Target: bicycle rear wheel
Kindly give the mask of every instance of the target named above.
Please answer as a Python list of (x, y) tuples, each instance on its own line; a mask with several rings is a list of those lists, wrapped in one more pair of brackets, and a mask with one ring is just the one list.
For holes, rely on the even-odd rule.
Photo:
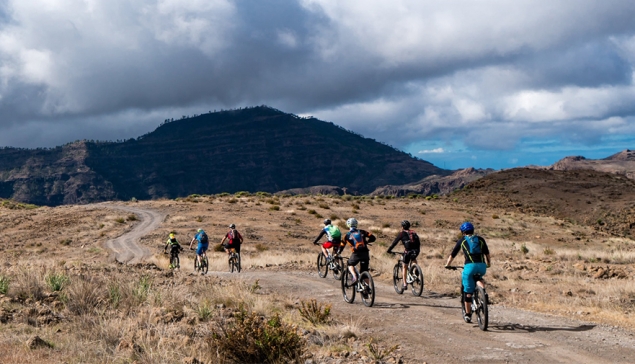
[(402, 268), (402, 264), (403, 263), (399, 262), (394, 266), (393, 273), (393, 282), (394, 288), (396, 293), (401, 294), (404, 292), (403, 285)]
[(375, 297), (374, 281), (373, 281), (372, 277), (369, 272), (364, 272), (360, 274), (360, 279), (362, 284), (363, 290), (361, 293), (362, 300), (366, 307), (372, 307), (374, 303)]
[(317, 265), (318, 273), (321, 278), (325, 278), (327, 276), (328, 272), (328, 266), (326, 260), (326, 258), (323, 253), (319, 252), (317, 259)]
[(241, 270), (241, 257), (239, 253), (236, 253), (236, 269), (239, 274)]
[(476, 314), (479, 327), (482, 331), (486, 331), (488, 327), (488, 305), (486, 292), (484, 288), (477, 286), (474, 295), (474, 299), (477, 305)]
[(352, 273), (347, 269), (345, 267), (341, 275), (341, 285), (343, 297), (344, 301), (348, 303), (353, 303), (355, 298), (356, 289), (355, 284), (351, 284), (352, 280)]
[(173, 269), (176, 268), (180, 268), (179, 261), (179, 257), (175, 255), (172, 255), (170, 262), (170, 266), (171, 265)]
[(229, 272), (232, 273), (234, 272), (235, 263), (235, 259), (231, 253), (228, 259), (228, 262)]
[(201, 262), (201, 269), (203, 274), (207, 274), (208, 272), (208, 258), (206, 257), (204, 257)]
[(412, 294), (415, 296), (421, 296), (424, 288), (424, 279), (423, 274), (421, 268), (417, 264), (413, 264), (410, 268), (410, 274), (413, 278), (413, 282), (411, 283), (412, 289)]
[(334, 279), (338, 280), (342, 277), (341, 276), (343, 269), (345, 269), (344, 262), (342, 257), (339, 256), (334, 258), (334, 264), (333, 275)]

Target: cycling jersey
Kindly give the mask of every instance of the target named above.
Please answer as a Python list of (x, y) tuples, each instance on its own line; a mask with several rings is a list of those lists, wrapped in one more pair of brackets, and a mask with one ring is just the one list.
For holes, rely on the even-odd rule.
[[(323, 228), (318, 236), (314, 241), (314, 244), (317, 244), (320, 239), (325, 235), (327, 236), (327, 241), (329, 242), (338, 244), (341, 243), (341, 232), (339, 236), (335, 236), (334, 233), (335, 230), (332, 225), (328, 225)], [(328, 246), (332, 248), (333, 245)], [(339, 232), (339, 229), (337, 229), (337, 232)]]
[(373, 242), (377, 239), (373, 234), (364, 230), (352, 228), (345, 236), (344, 239), (344, 245), (349, 244), (352, 246), (352, 252), (361, 252), (365, 251), (368, 252), (368, 244)]
[(420, 244), (413, 240), (410, 233), (416, 234), (413, 230), (402, 230), (397, 236), (392, 243), (387, 252), (392, 254), (392, 250), (400, 241), (404, 244), (405, 251), (420, 251)]
[(226, 238), (228, 239), (228, 245), (233, 245), (231, 246), (240, 245), (243, 239), (241, 235), (237, 230), (233, 229), (226, 234)]
[(489, 254), (489, 250), (487, 245), (484, 239), (479, 236), (475, 236), (479, 239), (481, 253), (475, 254), (470, 254), (466, 243), (465, 236), (458, 240), (456, 244), (451, 253), (452, 259), (458, 255), (459, 251), (463, 251), (465, 258), (465, 265), (473, 263), (486, 263), (485, 256)]

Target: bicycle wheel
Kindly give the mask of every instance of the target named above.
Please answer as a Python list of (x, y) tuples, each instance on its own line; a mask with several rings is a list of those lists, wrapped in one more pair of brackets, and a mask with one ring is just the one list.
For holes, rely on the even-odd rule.
[(393, 272), (393, 282), (394, 288), (396, 293), (401, 294), (404, 292), (403, 285), (402, 268), (402, 264), (400, 260), (394, 267)]
[(179, 268), (179, 260), (178, 256), (174, 255), (171, 257), (170, 264), (174, 270), (174, 268)]
[(325, 278), (327, 276), (328, 272), (328, 266), (326, 260), (326, 258), (323, 253), (319, 253), (317, 259), (317, 265), (318, 273), (321, 278)]
[(194, 272), (198, 272), (199, 268), (199, 266), (197, 262), (197, 257), (195, 257), (194, 260)]
[(205, 256), (202, 260), (201, 265), (201, 269), (203, 274), (207, 274), (208, 272), (208, 258), (206, 257)]
[(474, 299), (477, 305), (476, 314), (479, 327), (482, 331), (486, 331), (488, 327), (488, 305), (486, 292), (484, 288), (477, 286), (474, 295)]
[(421, 268), (417, 264), (413, 264), (410, 268), (410, 274), (413, 280), (411, 284), (412, 288), (412, 294), (415, 296), (421, 296), (424, 288), (424, 279), (423, 274)]
[(235, 259), (233, 255), (234, 254), (230, 254), (228, 260), (229, 273), (233, 273), (235, 265)]
[(344, 301), (348, 303), (353, 303), (355, 298), (356, 289), (355, 284), (351, 284), (352, 279), (352, 275), (349, 270), (344, 268), (344, 270), (341, 275), (341, 285), (343, 297)]
[(369, 272), (363, 272), (360, 276), (361, 282), (363, 287), (363, 291), (361, 293), (362, 300), (365, 306), (372, 307), (374, 303), (375, 297), (374, 281), (373, 281), (372, 277)]
[(241, 257), (239, 253), (236, 253), (236, 269), (239, 274), (241, 270)]
[(342, 277), (341, 276), (343, 269), (345, 269), (344, 262), (342, 257), (339, 256), (334, 258), (334, 264), (333, 275), (334, 279), (338, 280)]

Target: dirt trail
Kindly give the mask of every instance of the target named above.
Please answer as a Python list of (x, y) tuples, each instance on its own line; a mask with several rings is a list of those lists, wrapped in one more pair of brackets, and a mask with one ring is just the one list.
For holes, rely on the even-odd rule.
[(140, 222), (130, 231), (114, 239), (110, 240), (105, 243), (105, 247), (113, 251), (115, 255), (115, 259), (121, 263), (135, 264), (152, 255), (149, 250), (138, 243), (141, 238), (157, 229), (163, 221), (165, 214), (157, 211), (130, 207), (129, 206), (110, 204), (93, 205), (94, 206), (100, 206), (136, 214)]
[(353, 304), (343, 302), (339, 283), (330, 276), (323, 280), (314, 273), (295, 271), (245, 271), (239, 274), (209, 272), (220, 277), (253, 280), (257, 279), (266, 292), (283, 292), (299, 299), (315, 298), (322, 302), (333, 304), (333, 313), (341, 320), (357, 322), (366, 334), (383, 339), (386, 344), (401, 343), (401, 352), (408, 362), (480, 362), (597, 363), (602, 362), (635, 363), (635, 339), (632, 333), (612, 327), (603, 327), (590, 323), (494, 305), (490, 307), (490, 329), (486, 332), (481, 332), (476, 324), (467, 324), (463, 322), (457, 298), (450, 298), (425, 290), (422, 297), (413, 297), (409, 291), (400, 296), (395, 293), (392, 286), (381, 282), (376, 282), (376, 300), (373, 308), (365, 308), (358, 296)]

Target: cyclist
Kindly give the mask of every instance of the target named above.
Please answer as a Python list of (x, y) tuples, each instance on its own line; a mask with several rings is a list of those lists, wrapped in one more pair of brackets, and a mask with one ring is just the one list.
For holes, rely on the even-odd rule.
[[(236, 230), (236, 226), (232, 222), (229, 226), (230, 229), (221, 242), (224, 248), (228, 255), (231, 253), (231, 249), (234, 249), (237, 254), (240, 254), (240, 246), (243, 241), (241, 234)], [(227, 244), (224, 244), (225, 240), (228, 240)]]
[(353, 277), (351, 284), (355, 283), (358, 278), (355, 274), (354, 266), (360, 263), (360, 268), (359, 270), (360, 274), (368, 270), (370, 258), (368, 244), (374, 242), (377, 238), (371, 233), (357, 228), (359, 224), (355, 218), (349, 218), (345, 224), (351, 229), (344, 237), (344, 245), (349, 244), (352, 246), (352, 252), (347, 263), (348, 268)]
[(324, 222), (325, 227), (321, 231), (317, 238), (313, 242), (314, 245), (318, 245), (319, 240), (325, 235), (327, 236), (327, 241), (321, 245), (322, 251), (328, 262), (333, 258), (329, 254), (328, 249), (333, 248), (333, 254), (336, 255), (340, 253), (343, 249), (343, 245), (341, 239), (341, 232), (337, 226), (333, 226), (330, 219), (325, 219)]
[[(462, 277), (465, 299), (465, 322), (470, 323), (472, 316), (471, 308), (472, 296), (476, 288), (473, 276), (477, 274), (483, 277), (486, 273), (486, 269), (491, 266), (490, 253), (487, 244), (483, 238), (474, 234), (474, 225), (469, 222), (465, 222), (460, 226), (460, 230), (463, 236), (459, 239), (447, 260), (446, 267), (450, 265), (459, 252), (463, 251), (465, 258), (465, 262)], [(483, 282), (480, 281), (476, 284), (484, 288)]]
[(392, 254), (392, 249), (401, 241), (403, 244), (405, 249), (404, 253), (403, 276), (403, 288), (407, 289), (407, 272), (408, 266), (411, 261), (417, 264), (417, 259), (416, 259), (420, 252), (420, 240), (416, 232), (410, 229), (410, 222), (406, 220), (401, 221), (402, 230), (394, 240), (386, 252)]
[(192, 250), (192, 246), (194, 241), (198, 241), (196, 252), (197, 255), (196, 260), (197, 264), (201, 263), (202, 256), (204, 256), (208, 248), (209, 244), (209, 240), (207, 234), (200, 227), (197, 232), (190, 242), (189, 249)]
[[(168, 239), (164, 248), (164, 254), (167, 254), (167, 248), (170, 247), (170, 255), (173, 256), (173, 255), (178, 257), (179, 252), (183, 250), (180, 244), (176, 238), (174, 233), (170, 233)], [(171, 264), (170, 268), (178, 268), (180, 267), (173, 267)]]

